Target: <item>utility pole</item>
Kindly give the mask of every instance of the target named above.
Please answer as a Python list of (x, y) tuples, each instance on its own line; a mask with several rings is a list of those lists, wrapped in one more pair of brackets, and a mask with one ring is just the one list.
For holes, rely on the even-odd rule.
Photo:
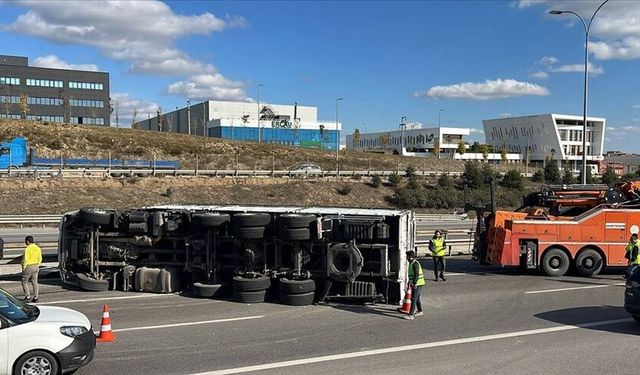
[(188, 131), (188, 135), (191, 135), (191, 121), (190, 104), (190, 100), (187, 100), (187, 119)]
[(337, 162), (339, 158), (340, 132), (338, 127), (339, 119), (339, 103), (344, 99), (341, 97), (336, 99), (336, 162)]
[(403, 154), (404, 156), (404, 133), (406, 126), (406, 122), (407, 118), (408, 117), (404, 116), (402, 118), (401, 116), (401, 121), (400, 125), (401, 131), (401, 149), (399, 154), (402, 156)]
[(441, 125), (441, 114), (444, 110), (443, 109), (439, 109), (438, 112), (438, 125), (439, 129)]
[(261, 142), (261, 136), (260, 117), (260, 87), (264, 85), (261, 83), (260, 82), (257, 86), (257, 103), (258, 107), (257, 118), (258, 138), (258, 142)]

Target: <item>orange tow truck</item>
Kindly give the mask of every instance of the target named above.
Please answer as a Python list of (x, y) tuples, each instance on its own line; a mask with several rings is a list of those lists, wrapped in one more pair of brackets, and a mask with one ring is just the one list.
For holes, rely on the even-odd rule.
[(474, 248), (474, 258), (482, 264), (520, 267), (524, 269), (540, 269), (550, 276), (563, 276), (571, 267), (579, 274), (585, 276), (597, 275), (605, 267), (628, 266), (624, 255), (631, 232), (637, 233), (640, 222), (640, 180), (617, 184), (611, 187), (604, 185), (566, 185), (546, 186), (538, 193), (531, 194), (525, 198), (523, 206), (515, 211), (499, 211), (495, 209), (495, 194), (492, 180), (490, 205), (475, 207), (465, 203), (465, 210), (475, 210), (478, 218)]

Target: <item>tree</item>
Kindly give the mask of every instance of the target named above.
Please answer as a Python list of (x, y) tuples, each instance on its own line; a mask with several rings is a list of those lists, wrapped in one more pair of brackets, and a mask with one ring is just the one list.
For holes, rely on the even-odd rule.
[(435, 157), (439, 159), (440, 157), (440, 145), (438, 140), (435, 140), (433, 145), (432, 152)]
[(503, 163), (506, 163), (507, 159), (507, 150), (506, 146), (503, 146), (502, 150), (501, 148), (501, 159)]
[(562, 183), (565, 184), (574, 184), (575, 182), (575, 177), (574, 177), (572, 172), (569, 168), (565, 168), (562, 177)]
[(476, 162), (469, 161), (465, 163), (465, 170), (463, 175), (467, 182), (469, 187), (472, 189), (476, 189), (482, 186), (484, 182), (484, 178), (481, 171)]
[(2, 103), (2, 108), (5, 115), (8, 119), (9, 112), (11, 107), (11, 99), (10, 94), (9, 96), (8, 93), (4, 96)]
[(135, 128), (134, 124), (136, 124), (136, 119), (138, 112), (137, 108), (135, 106), (133, 109), (132, 118), (131, 127), (134, 128)]
[(352, 142), (354, 147), (356, 147), (356, 145), (360, 143), (361, 139), (361, 134), (359, 130), (359, 129), (356, 128), (353, 133), (352, 136)]
[(161, 107), (158, 107), (157, 112), (157, 129), (158, 131), (162, 131), (163, 122), (163, 118), (162, 114)]
[(387, 133), (379, 136), (379, 141), (383, 148), (386, 148), (390, 143), (390, 135)]
[(501, 181), (501, 185), (507, 188), (517, 190), (523, 190), (523, 178), (520, 172), (514, 169), (511, 169), (503, 176)]
[(115, 109), (114, 107), (115, 113), (115, 119), (116, 127), (118, 128), (120, 127), (119, 120), (119, 103), (117, 99), (116, 98), (115, 105)]
[(608, 166), (606, 169), (604, 174), (603, 174), (601, 179), (603, 184), (611, 185), (617, 183), (619, 179), (615, 172), (615, 171), (612, 167)]
[(561, 182), (561, 176), (556, 162), (553, 158), (549, 158), (544, 168), (544, 180), (548, 183), (557, 184)]
[(382, 179), (379, 175), (375, 174), (377, 175), (372, 176), (371, 182), (371, 186), (375, 187), (376, 188), (380, 187), (382, 183)]
[(441, 175), (440, 175), (437, 181), (438, 186), (445, 188), (448, 188), (453, 187), (453, 179), (447, 174), (443, 174)]
[(416, 170), (416, 168), (412, 165), (410, 165), (406, 168), (405, 173), (405, 177), (410, 180), (413, 180), (417, 179)]
[(399, 185), (402, 180), (402, 178), (400, 175), (393, 173), (395, 174), (390, 175), (388, 179), (389, 183), (393, 186), (395, 186)]
[(543, 171), (539, 170), (537, 170), (532, 176), (532, 181), (535, 182), (544, 182), (544, 175)]
[(20, 98), (19, 105), (22, 119), (26, 119), (27, 115), (30, 111), (30, 109), (28, 103), (28, 98), (26, 94), (22, 93), (21, 95), (20, 93)]
[(626, 182), (639, 179), (638, 178), (638, 175), (634, 173), (626, 173), (628, 174), (624, 174), (620, 179), (621, 182)]
[[(591, 168), (586, 168), (587, 173), (586, 174), (586, 183), (589, 184), (593, 184), (594, 182), (594, 177), (593, 179)], [(579, 183), (582, 183), (582, 172), (580, 172), (578, 179)]]
[(466, 145), (461, 139), (458, 144), (457, 151), (460, 155), (463, 155), (466, 151)]
[(479, 147), (479, 152), (482, 153), (483, 158), (485, 161), (485, 163), (488, 159), (489, 151), (489, 146), (486, 144), (481, 144)]

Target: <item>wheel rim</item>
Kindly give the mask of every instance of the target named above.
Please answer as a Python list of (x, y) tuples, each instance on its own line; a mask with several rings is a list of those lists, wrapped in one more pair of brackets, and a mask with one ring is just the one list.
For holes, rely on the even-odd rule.
[(595, 265), (595, 261), (592, 257), (588, 257), (583, 260), (583, 262), (582, 266), (587, 269), (593, 269)]
[(50, 361), (46, 358), (42, 356), (35, 356), (28, 359), (22, 366), (21, 371), (21, 375), (51, 375), (52, 371), (52, 367)]
[(552, 257), (549, 263), (552, 269), (559, 269), (562, 263), (561, 259), (558, 257)]

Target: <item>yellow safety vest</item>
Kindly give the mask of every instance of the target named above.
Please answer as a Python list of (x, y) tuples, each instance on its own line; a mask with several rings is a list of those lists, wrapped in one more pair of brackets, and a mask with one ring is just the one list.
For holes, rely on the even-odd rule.
[(34, 244), (30, 244), (25, 248), (21, 264), (23, 270), (30, 265), (38, 265), (42, 263), (42, 254), (41, 249), (38, 245)]
[(414, 259), (410, 264), (409, 262), (408, 271), (408, 278), (409, 282), (413, 282), (414, 278), (414, 273), (413, 266), (414, 262), (418, 262), (419, 269), (418, 278), (417, 282), (415, 286), (421, 286), (425, 285), (425, 281), (422, 267), (418, 261)]
[(432, 253), (435, 256), (442, 257), (440, 256), (445, 256), (444, 238), (441, 237), (440, 239), (436, 239), (434, 238), (431, 240), (433, 244), (433, 248)]
[(638, 246), (640, 249), (640, 239), (639, 239), (634, 243), (630, 241), (629, 242), (626, 248), (627, 253), (632, 251), (634, 246)]

